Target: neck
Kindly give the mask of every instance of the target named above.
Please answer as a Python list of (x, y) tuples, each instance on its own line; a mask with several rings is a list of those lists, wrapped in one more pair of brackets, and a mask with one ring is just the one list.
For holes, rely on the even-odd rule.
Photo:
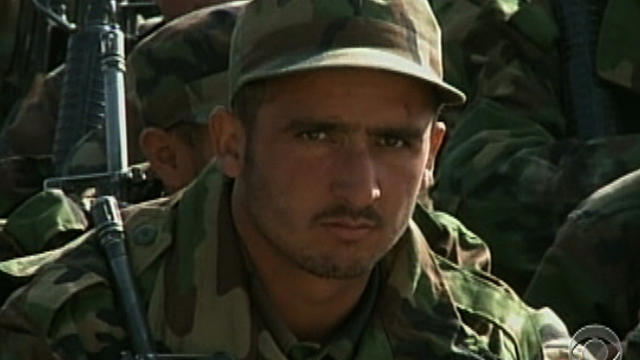
[(250, 223), (246, 212), (239, 208), (238, 201), (232, 201), (232, 212), (235, 225), (240, 236), (247, 249), (249, 257), (262, 284), (273, 306), (284, 323), (299, 341), (306, 341), (323, 343), (331, 333), (335, 329), (344, 321), (357, 304), (367, 285), (371, 272), (355, 278), (345, 279), (322, 278), (314, 275), (298, 267), (255, 230)]
[(303, 271), (284, 266), (268, 256), (256, 246), (248, 246), (249, 254), (261, 281), (272, 303), (286, 325), (299, 340), (323, 343), (332, 331), (340, 325), (353, 310), (365, 289), (369, 276), (361, 278), (346, 280), (324, 279), (316, 277)]

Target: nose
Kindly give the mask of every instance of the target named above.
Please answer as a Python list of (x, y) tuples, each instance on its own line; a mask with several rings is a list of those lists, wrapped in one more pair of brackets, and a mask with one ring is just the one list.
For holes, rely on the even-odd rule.
[(332, 194), (338, 198), (347, 205), (360, 209), (371, 205), (381, 197), (381, 190), (375, 161), (370, 150), (366, 145), (354, 146), (345, 146), (337, 150), (335, 166), (331, 175), (332, 179), (330, 184)]

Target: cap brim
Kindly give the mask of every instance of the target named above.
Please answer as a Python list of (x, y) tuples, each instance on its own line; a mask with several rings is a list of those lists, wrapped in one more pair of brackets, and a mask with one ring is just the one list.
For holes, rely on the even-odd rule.
[(433, 86), (437, 92), (440, 105), (459, 105), (465, 103), (466, 97), (462, 92), (441, 80), (430, 67), (418, 64), (398, 55), (393, 54), (388, 51), (368, 48), (344, 48), (326, 51), (319, 55), (307, 57), (302, 55), (297, 57), (281, 57), (260, 67), (261, 68), (244, 77), (243, 81), (231, 92), (234, 93), (245, 84), (255, 80), (270, 78), (298, 72), (325, 68), (348, 67), (366, 68), (384, 70), (420, 79)]

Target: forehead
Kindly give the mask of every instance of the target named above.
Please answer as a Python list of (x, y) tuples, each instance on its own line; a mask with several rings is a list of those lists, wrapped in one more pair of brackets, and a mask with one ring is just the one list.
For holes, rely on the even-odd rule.
[(425, 83), (407, 76), (379, 70), (347, 68), (308, 71), (273, 79), (266, 82), (266, 91), (263, 106), (268, 109), (275, 108), (295, 112), (335, 111), (339, 110), (351, 113), (374, 112), (391, 112), (402, 109), (409, 115), (414, 115), (426, 113), (435, 113), (435, 102), (431, 89)]

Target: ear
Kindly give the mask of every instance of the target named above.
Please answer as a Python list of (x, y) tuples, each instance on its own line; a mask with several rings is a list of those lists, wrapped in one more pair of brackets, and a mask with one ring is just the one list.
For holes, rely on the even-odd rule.
[(434, 172), (436, 159), (443, 142), (446, 131), (446, 127), (443, 122), (435, 121), (431, 127), (430, 132), (430, 136), (429, 151), (425, 169), (422, 181), (421, 190), (427, 190), (434, 182)]
[(149, 162), (151, 167), (163, 181), (167, 188), (175, 188), (178, 178), (178, 158), (174, 144), (170, 134), (161, 128), (147, 127), (141, 133), (139, 139), (140, 147), (144, 155)]
[(239, 119), (227, 109), (222, 107), (219, 107), (213, 110), (209, 120), (209, 133), (213, 148), (216, 155), (218, 163), (225, 174), (230, 177), (237, 177), (242, 171), (244, 165), (246, 146), (246, 135), (244, 127)]

